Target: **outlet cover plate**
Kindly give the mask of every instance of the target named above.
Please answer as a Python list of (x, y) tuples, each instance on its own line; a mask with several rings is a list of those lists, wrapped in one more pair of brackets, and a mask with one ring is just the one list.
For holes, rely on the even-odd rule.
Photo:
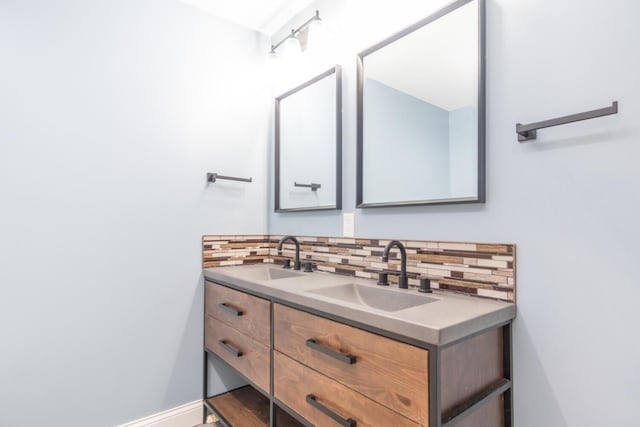
[(343, 237), (354, 237), (355, 219), (355, 214), (353, 213), (343, 213)]

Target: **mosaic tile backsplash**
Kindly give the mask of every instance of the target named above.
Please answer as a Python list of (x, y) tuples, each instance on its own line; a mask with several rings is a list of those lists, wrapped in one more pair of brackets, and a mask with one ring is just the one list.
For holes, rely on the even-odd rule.
[[(482, 297), (515, 302), (515, 244), (464, 243), (409, 240), (399, 240), (405, 245), (407, 252), (407, 270), (410, 286), (419, 286), (419, 278), (429, 278), (433, 288)], [(296, 236), (300, 243), (300, 261), (312, 261), (319, 270), (344, 275), (364, 278), (377, 279), (379, 272), (389, 272), (389, 282), (397, 283), (397, 274), (400, 270), (399, 251), (395, 248), (391, 251), (388, 263), (381, 260), (383, 250), (391, 239), (376, 239)], [(203, 268), (260, 263), (274, 263), (281, 264), (284, 259), (294, 259), (296, 245), (289, 243), (284, 244), (282, 255), (278, 255), (276, 247), (282, 235), (219, 235), (203, 237)]]

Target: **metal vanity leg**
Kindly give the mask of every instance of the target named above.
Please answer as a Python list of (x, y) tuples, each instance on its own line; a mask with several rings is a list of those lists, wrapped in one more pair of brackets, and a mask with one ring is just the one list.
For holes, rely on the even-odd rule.
[(208, 412), (206, 405), (204, 403), (207, 397), (208, 389), (208, 356), (206, 350), (203, 353), (203, 373), (202, 384), (203, 414), (203, 424), (206, 423)]
[(207, 407), (205, 403), (208, 396), (208, 354), (206, 350), (205, 339), (206, 317), (206, 281), (203, 285), (203, 334), (202, 338), (203, 358), (203, 366), (202, 389), (203, 411), (203, 424), (205, 424), (207, 420), (208, 411)]
[(511, 427), (514, 425), (513, 402), (513, 382), (512, 373), (513, 365), (512, 342), (512, 322), (503, 327), (503, 348), (504, 352), (503, 356), (504, 372), (504, 378), (505, 378), (511, 381), (511, 385), (509, 389), (504, 392), (504, 413), (505, 427)]
[(270, 305), (270, 323), (271, 327), (270, 334), (270, 395), (270, 427), (275, 427), (277, 424), (277, 412), (275, 407), (274, 396), (274, 327), (273, 329), (274, 321), (274, 305), (273, 301)]
[(442, 421), (440, 387), (441, 382), (440, 363), (440, 347), (430, 348), (428, 353), (429, 361), (429, 406), (429, 427), (441, 427)]

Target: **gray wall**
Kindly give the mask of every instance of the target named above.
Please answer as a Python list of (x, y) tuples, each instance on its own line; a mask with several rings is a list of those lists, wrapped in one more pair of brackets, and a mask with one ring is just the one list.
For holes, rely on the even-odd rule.
[[(517, 427), (637, 426), (637, 405), (640, 400), (640, 341), (636, 340), (640, 295), (636, 269), (639, 250), (640, 170), (637, 163), (640, 156), (640, 55), (635, 54), (640, 33), (636, 17), (640, 15), (640, 3), (621, 0), (514, 1), (489, 0), (487, 11), (487, 204), (477, 205), (355, 210), (355, 54), (419, 17), (427, 15), (435, 2), (410, 1), (401, 9), (392, 2), (368, 2), (357, 0), (344, 7), (330, 1), (314, 2), (304, 16), (319, 6), (329, 31), (340, 34), (340, 43), (333, 44), (332, 59), (344, 65), (344, 212), (356, 212), (356, 236), (517, 243), (518, 316), (514, 328), (515, 370), (515, 415)], [(514, 123), (535, 121), (606, 106), (613, 100), (620, 100), (619, 115), (541, 131), (537, 141), (518, 145)], [(341, 234), (341, 214), (270, 214), (269, 231), (276, 234), (335, 235)]]
[[(262, 66), (267, 46), (255, 33), (211, 17), (173, 0), (58, 1), (6, 0), (0, 1), (0, 284), (0, 426), (36, 425), (111, 426), (200, 399), (202, 331), (201, 235), (208, 233), (263, 233), (266, 229), (266, 161), (269, 98), (263, 89)], [(206, 187), (206, 171), (254, 177), (254, 184), (221, 183)], [(232, 378), (221, 371), (213, 388), (222, 389)]]
[[(370, 203), (446, 198), (450, 196), (449, 159), (449, 136), (450, 128), (448, 111), (386, 85), (368, 77), (364, 82), (363, 112), (365, 119), (363, 125), (363, 133), (366, 143), (363, 152), (363, 174), (365, 184), (363, 188), (363, 202)], [(429, 185), (414, 185), (419, 182)]]
[(450, 189), (451, 195), (462, 197), (477, 196), (478, 184), (478, 108), (474, 106), (467, 106), (449, 112), (449, 169)]

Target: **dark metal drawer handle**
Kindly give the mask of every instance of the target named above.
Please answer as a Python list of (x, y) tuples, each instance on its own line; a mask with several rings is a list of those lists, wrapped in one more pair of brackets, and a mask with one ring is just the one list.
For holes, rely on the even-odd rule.
[(351, 365), (356, 363), (356, 356), (349, 354), (343, 354), (332, 349), (317, 343), (315, 339), (307, 339), (305, 345), (315, 350), (332, 357), (343, 362)]
[(312, 394), (308, 394), (306, 397), (306, 402), (324, 414), (328, 416), (339, 424), (344, 427), (356, 427), (356, 421), (351, 418), (345, 419), (317, 401), (316, 396)]
[(220, 303), (221, 308), (230, 313), (236, 316), (242, 316), (243, 314), (243, 312), (236, 309), (232, 307), (226, 303)]
[(226, 351), (230, 353), (236, 357), (241, 357), (243, 354), (243, 352), (233, 346), (229, 344), (224, 340), (220, 340), (219, 343)]

